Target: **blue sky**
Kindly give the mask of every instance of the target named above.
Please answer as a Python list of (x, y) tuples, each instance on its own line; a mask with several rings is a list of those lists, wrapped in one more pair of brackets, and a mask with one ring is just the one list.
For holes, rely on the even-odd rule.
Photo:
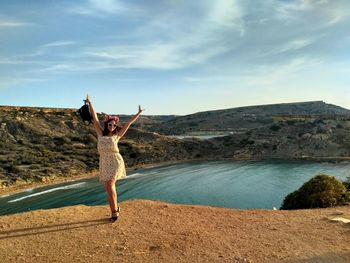
[(146, 108), (145, 114), (189, 114), (202, 111), (262, 104), (317, 100), (321, 100), (350, 109), (350, 1), (344, 0), (191, 0), (86, 0), (68, 1), (38, 0), (34, 1), (16, 0), (0, 0), (0, 105), (17, 105), (78, 108), (87, 92), (91, 95), (97, 111), (118, 114), (130, 114), (136, 112), (139, 103)]

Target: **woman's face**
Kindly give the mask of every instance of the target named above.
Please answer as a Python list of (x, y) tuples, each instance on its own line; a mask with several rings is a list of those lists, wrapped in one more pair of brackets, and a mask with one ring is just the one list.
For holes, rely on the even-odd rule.
[(112, 121), (110, 121), (107, 125), (108, 130), (111, 132), (113, 132), (117, 126), (117, 121), (116, 123), (113, 119)]

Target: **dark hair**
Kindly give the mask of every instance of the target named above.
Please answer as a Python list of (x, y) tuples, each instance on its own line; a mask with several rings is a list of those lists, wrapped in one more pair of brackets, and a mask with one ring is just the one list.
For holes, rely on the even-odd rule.
[(84, 100), (84, 104), (78, 111), (80, 115), (80, 116), (84, 122), (87, 121), (90, 123), (92, 123), (92, 116), (90, 110), (90, 108), (86, 101), (87, 100)]
[[(104, 125), (103, 136), (107, 136), (109, 133), (108, 127), (108, 123), (109, 123), (113, 120), (115, 119), (110, 119), (106, 121), (105, 120)], [(112, 133), (113, 133), (113, 135), (117, 134), (117, 131), (118, 133), (121, 129), (121, 126), (120, 128), (119, 123), (117, 123), (117, 127), (114, 129)]]

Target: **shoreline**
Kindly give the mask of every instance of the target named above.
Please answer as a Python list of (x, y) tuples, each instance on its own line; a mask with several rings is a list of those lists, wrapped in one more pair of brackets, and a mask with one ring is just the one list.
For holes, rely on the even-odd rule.
[[(15, 194), (30, 189), (35, 189), (48, 186), (53, 186), (58, 184), (77, 181), (91, 178), (97, 176), (98, 178), (98, 170), (94, 171), (71, 176), (63, 177), (54, 177), (52, 178), (48, 177), (47, 180), (40, 182), (23, 182), (6, 187), (0, 188), (0, 198), (4, 196)], [(157, 163), (148, 164), (132, 166), (126, 168), (127, 173), (141, 169), (151, 168), (156, 167), (184, 163), (193, 161), (195, 160), (183, 160), (181, 161), (172, 161)]]
[[(170, 161), (137, 165), (126, 168), (127, 173), (141, 169), (154, 168), (170, 165), (177, 164), (196, 162), (225, 161), (301, 161), (338, 163), (341, 162), (350, 162), (350, 157), (307, 157), (284, 159), (286, 158), (251, 158), (220, 158), (216, 159), (212, 158), (190, 159), (174, 161)], [(48, 186), (52, 186), (58, 184), (77, 181), (79, 180), (88, 179), (98, 175), (98, 170), (94, 170), (96, 171), (88, 172), (72, 176), (62, 177), (52, 177), (54, 178), (47, 177), (46, 181), (38, 182), (23, 182), (6, 187), (0, 188), (0, 197), (15, 194), (30, 189), (35, 189)]]

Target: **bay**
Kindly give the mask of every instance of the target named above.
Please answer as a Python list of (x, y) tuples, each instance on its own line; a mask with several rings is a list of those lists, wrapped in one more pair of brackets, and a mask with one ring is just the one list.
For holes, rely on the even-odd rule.
[[(279, 208), (285, 196), (298, 188), (305, 182), (317, 174), (326, 174), (334, 176), (343, 181), (350, 175), (350, 162), (337, 163), (323, 162), (293, 161), (216, 161), (214, 162), (195, 162), (176, 164), (137, 170), (130, 173), (126, 179), (117, 182), (118, 201), (138, 199), (158, 200), (173, 203), (203, 205), (232, 208), (249, 209), (266, 209)], [(0, 215), (10, 214), (38, 209), (48, 209), (81, 204), (88, 205), (107, 205), (107, 198), (102, 185), (96, 177), (87, 179), (33, 189), (10, 195), (0, 197)]]

